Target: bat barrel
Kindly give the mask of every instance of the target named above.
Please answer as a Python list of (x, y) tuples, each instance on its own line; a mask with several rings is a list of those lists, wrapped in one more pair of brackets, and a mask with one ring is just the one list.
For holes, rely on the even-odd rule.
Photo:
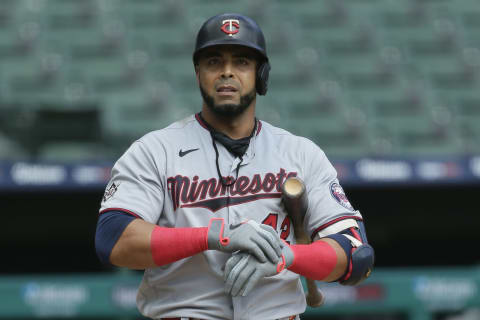
[(308, 235), (305, 234), (303, 226), (304, 218), (305, 214), (307, 210), (307, 197), (306, 188), (304, 182), (300, 178), (296, 177), (289, 177), (282, 186), (282, 200), (285, 207), (286, 211), (292, 220), (295, 236), (297, 243), (308, 243)]
[(294, 177), (289, 177), (282, 186), (282, 199), (286, 209), (289, 214), (294, 219), (299, 222), (303, 223), (304, 216), (307, 210), (307, 201), (306, 190), (304, 182), (300, 178)]
[[(303, 222), (307, 209), (307, 203), (308, 205), (306, 188), (304, 183), (299, 177), (291, 177), (286, 180), (282, 186), (282, 200), (288, 215), (292, 220), (296, 242), (302, 244), (310, 244), (310, 239), (304, 230)], [(324, 301), (324, 297), (323, 295), (316, 285), (314, 280), (306, 278), (308, 290), (308, 293), (306, 298), (307, 302), (310, 307), (317, 307), (322, 305)]]

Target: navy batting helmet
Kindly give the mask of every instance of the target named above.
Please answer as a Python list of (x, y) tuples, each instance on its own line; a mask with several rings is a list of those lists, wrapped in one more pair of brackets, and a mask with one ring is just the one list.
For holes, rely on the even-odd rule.
[(260, 53), (261, 59), (257, 68), (256, 83), (256, 91), (261, 95), (265, 95), (267, 91), (270, 66), (266, 50), (265, 38), (260, 28), (255, 21), (250, 18), (240, 14), (232, 13), (226, 13), (211, 17), (201, 27), (197, 35), (193, 59), (195, 64), (197, 63), (198, 53), (205, 48), (218, 45), (239, 45), (251, 48)]

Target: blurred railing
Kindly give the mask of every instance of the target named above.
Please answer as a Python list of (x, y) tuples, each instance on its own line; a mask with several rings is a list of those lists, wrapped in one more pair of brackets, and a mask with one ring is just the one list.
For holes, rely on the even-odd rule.
[[(480, 181), (480, 154), (471, 156), (431, 157), (364, 157), (353, 159), (331, 159), (332, 163), (337, 171), (339, 179), (344, 186), (363, 186), (388, 185), (395, 186), (410, 185), (478, 185)], [(0, 191), (24, 191), (28, 190), (37, 191), (75, 190), (79, 191), (90, 190), (96, 190), (103, 191), (109, 180), (113, 161), (102, 160), (92, 161), (73, 161), (69, 162), (53, 161), (22, 161), (10, 162), (0, 160)]]

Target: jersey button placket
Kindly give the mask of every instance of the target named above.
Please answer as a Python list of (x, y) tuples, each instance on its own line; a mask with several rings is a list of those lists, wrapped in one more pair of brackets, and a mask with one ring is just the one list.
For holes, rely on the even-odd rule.
[[(246, 218), (239, 213), (235, 208), (236, 207), (229, 207), (229, 213), (230, 217), (235, 223), (242, 222), (246, 220)], [(241, 160), (240, 158), (236, 157), (233, 162), (231, 167), (230, 176), (234, 179), (238, 179), (238, 178), (241, 174), (242, 169), (240, 167), (238, 177), (237, 177), (237, 167)], [(230, 191), (234, 188), (235, 188), (235, 182), (228, 190), (229, 197), (233, 196), (232, 195)]]

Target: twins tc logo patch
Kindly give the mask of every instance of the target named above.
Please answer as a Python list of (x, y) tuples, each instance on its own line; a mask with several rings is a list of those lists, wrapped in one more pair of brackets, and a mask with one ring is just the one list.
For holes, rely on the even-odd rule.
[(239, 27), (239, 20), (233, 19), (222, 20), (222, 25), (221, 30), (225, 33), (232, 37), (234, 33), (235, 34), (239, 32), (240, 25)]
[(111, 198), (115, 193), (118, 190), (119, 184), (116, 184), (113, 182), (110, 187), (107, 188), (104, 194), (103, 198), (103, 202), (104, 202)]
[(333, 198), (341, 205), (349, 210), (354, 211), (353, 207), (350, 203), (343, 189), (340, 185), (340, 184), (336, 182), (332, 182), (330, 185), (330, 192)]

